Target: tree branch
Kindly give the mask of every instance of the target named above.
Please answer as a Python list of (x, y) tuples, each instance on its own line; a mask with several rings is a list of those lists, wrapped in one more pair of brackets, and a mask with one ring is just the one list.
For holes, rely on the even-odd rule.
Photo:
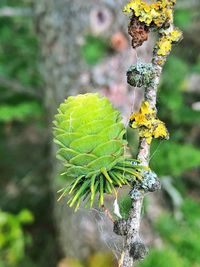
[[(126, 226), (127, 231), (124, 249), (123, 253), (119, 262), (119, 267), (132, 267), (135, 261), (143, 259), (147, 255), (147, 250), (143, 242), (140, 237), (140, 232), (141, 210), (144, 196), (147, 191), (141, 189), (141, 185), (137, 186), (137, 184), (130, 193), (132, 200), (132, 206)], [(158, 27), (158, 30), (160, 37), (154, 48), (152, 60), (152, 67), (154, 71), (154, 77), (150, 85), (148, 84), (144, 85), (145, 89), (144, 100), (148, 102), (151, 109), (156, 111), (157, 91), (160, 80), (161, 73), (167, 57), (172, 49), (167, 50), (167, 47), (165, 52), (160, 52), (159, 42), (164, 40), (161, 38), (166, 38), (164, 41), (169, 41), (170, 48), (173, 41), (171, 37), (175, 30), (179, 35), (177, 28), (176, 30), (173, 24), (173, 14), (168, 22), (168, 26)], [(139, 144), (138, 159), (141, 163), (144, 167), (149, 165), (150, 148), (150, 143), (146, 137), (142, 136), (140, 138)], [(153, 191), (160, 188), (160, 184), (157, 180), (155, 188), (148, 191)], [(134, 35), (130, 35), (134, 38), (133, 48), (138, 47), (135, 44), (137, 40)], [(174, 6), (173, 0), (169, 9), (173, 10)], [(146, 177), (144, 176), (145, 182), (149, 183), (147, 182), (150, 176)], [(130, 28), (130, 23), (129, 28), (129, 34), (133, 32), (132, 28)], [(135, 22), (134, 17), (131, 22)], [(161, 47), (165, 48), (165, 45)]]

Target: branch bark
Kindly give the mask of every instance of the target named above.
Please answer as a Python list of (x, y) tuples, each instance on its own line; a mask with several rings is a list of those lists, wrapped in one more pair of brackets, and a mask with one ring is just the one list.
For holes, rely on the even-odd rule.
[[(132, 206), (127, 223), (126, 227), (127, 231), (124, 249), (119, 263), (119, 267), (132, 267), (135, 261), (143, 259), (147, 253), (147, 249), (140, 237), (140, 230), (141, 212), (143, 200), (145, 193), (140, 190), (141, 189), (136, 187), (133, 189), (135, 194), (131, 194), (132, 200)], [(162, 56), (158, 54), (158, 47), (159, 46), (155, 45), (152, 60), (152, 65), (155, 72), (154, 80), (152, 81), (151, 86), (145, 87), (144, 100), (147, 101), (152, 109), (156, 110), (157, 92), (163, 67), (166, 61), (168, 55)], [(144, 167), (149, 165), (150, 148), (150, 144), (148, 143), (146, 138), (142, 137), (139, 142), (138, 159)], [(162, 34), (166, 32), (166, 35), (170, 29), (174, 29), (173, 20), (172, 17), (169, 27), (166, 29), (162, 29)]]

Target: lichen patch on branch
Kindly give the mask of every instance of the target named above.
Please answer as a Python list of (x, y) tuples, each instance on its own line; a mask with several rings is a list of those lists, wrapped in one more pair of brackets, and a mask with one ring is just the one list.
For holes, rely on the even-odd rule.
[(137, 63), (137, 64), (133, 65), (128, 69), (127, 74), (127, 81), (131, 86), (138, 87), (143, 87), (150, 86), (152, 82), (155, 77), (155, 71), (152, 63)]
[(169, 54), (171, 50), (172, 46), (172, 44), (174, 44), (181, 40), (182, 38), (182, 33), (179, 29), (175, 28), (168, 32), (164, 31), (161, 37), (158, 41), (156, 45), (157, 51), (157, 55), (160, 56), (165, 56)]
[(157, 118), (155, 109), (150, 108), (149, 101), (144, 101), (141, 106), (139, 112), (137, 112), (131, 115), (130, 120), (130, 124), (131, 128), (138, 128), (139, 130), (139, 136), (141, 137), (145, 137), (147, 141), (148, 144), (150, 144), (153, 138), (160, 138), (167, 139), (169, 138), (169, 134), (164, 122), (163, 122)]
[(172, 17), (172, 8), (176, 2), (176, 0), (161, 0), (154, 3), (149, 4), (142, 0), (132, 0), (126, 5), (125, 6), (123, 11), (126, 13), (133, 13), (134, 16), (138, 17), (138, 18), (140, 22), (144, 22), (147, 26), (154, 27), (161, 27), (165, 24), (168, 24)]
[[(183, 34), (173, 25), (173, 11), (176, 0), (157, 0), (152, 3), (148, 3), (143, 0), (131, 0), (124, 8), (124, 12), (130, 14), (130, 22), (128, 27), (128, 31), (132, 38), (132, 47), (135, 48), (142, 45), (145, 40), (147, 40), (150, 30), (157, 31), (160, 36), (154, 47), (152, 60), (150, 64), (145, 64), (140, 68), (136, 65), (131, 66), (127, 73), (127, 80), (130, 85), (144, 88), (144, 100), (139, 111), (131, 115), (129, 122), (130, 126), (139, 130), (139, 149), (137, 158), (143, 166), (148, 166), (150, 153), (150, 145), (153, 138), (160, 138), (169, 139), (169, 134), (164, 122), (158, 119), (156, 107), (157, 91), (163, 66), (171, 50), (173, 44), (181, 40)], [(142, 204), (144, 195), (148, 192), (152, 192), (156, 190), (160, 189), (160, 183), (156, 174), (147, 169), (143, 171), (143, 177), (142, 181), (134, 186), (129, 194), (132, 200), (132, 205), (127, 222), (125, 225), (125, 231), (121, 231), (124, 229), (124, 223), (118, 228), (122, 234), (127, 233), (124, 248), (119, 266), (122, 267), (132, 267), (135, 261), (143, 259), (146, 255), (147, 250), (140, 237), (140, 225)]]

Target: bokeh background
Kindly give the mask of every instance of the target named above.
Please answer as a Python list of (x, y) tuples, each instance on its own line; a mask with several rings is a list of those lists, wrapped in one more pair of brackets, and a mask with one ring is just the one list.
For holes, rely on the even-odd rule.
[[(86, 1), (76, 0), (42, 0), (38, 1), (24, 0), (0, 0), (0, 7), (0, 267), (115, 267), (124, 241), (112, 233), (112, 226), (104, 214), (97, 209), (91, 210), (80, 209), (75, 215), (66, 205), (66, 200), (57, 203), (56, 190), (64, 183), (59, 175), (60, 167), (55, 157), (55, 149), (52, 136), (52, 121), (58, 105), (69, 95), (88, 92), (97, 92), (107, 96), (122, 113), (126, 124), (130, 113), (139, 108), (143, 95), (142, 89), (129, 87), (126, 83), (126, 71), (132, 63), (151, 61), (152, 49), (156, 36), (152, 35), (144, 45), (136, 50), (132, 51), (127, 31), (128, 18), (121, 11), (126, 1), (120, 0), (90, 0)], [(162, 190), (145, 198), (143, 213), (142, 232), (145, 241), (150, 248), (149, 256), (136, 266), (145, 267), (200, 267), (200, 96), (200, 0), (177, 0), (178, 4), (175, 13), (175, 23), (184, 33), (184, 40), (174, 48), (164, 68), (158, 96), (159, 117), (165, 121), (170, 132), (170, 141), (153, 142), (150, 163), (151, 167), (159, 176), (162, 182)], [(128, 137), (132, 154), (136, 156), (138, 137), (136, 131), (128, 131)], [(124, 191), (121, 198), (121, 208), (125, 214), (129, 204)], [(113, 199), (108, 197), (107, 202), (111, 209)]]

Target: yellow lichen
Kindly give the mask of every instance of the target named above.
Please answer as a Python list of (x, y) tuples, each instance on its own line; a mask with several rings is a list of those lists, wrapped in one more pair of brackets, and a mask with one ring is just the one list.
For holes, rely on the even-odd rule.
[(146, 138), (148, 144), (150, 144), (152, 140), (152, 138), (163, 138), (167, 139), (169, 136), (168, 132), (166, 128), (165, 124), (156, 117), (156, 111), (150, 107), (150, 106), (148, 101), (144, 101), (141, 106), (141, 107), (139, 111), (131, 115), (130, 120), (130, 126), (133, 128), (138, 128), (140, 137), (142, 137)]
[(172, 43), (170, 39), (166, 36), (162, 36), (164, 37), (161, 37), (157, 43), (158, 49), (157, 54), (160, 55), (164, 56), (168, 54), (171, 50)]
[(172, 44), (178, 42), (182, 37), (182, 32), (176, 28), (174, 29), (173, 29), (168, 32), (164, 32), (161, 38), (158, 40), (157, 45), (157, 54), (160, 56), (164, 56), (168, 55), (171, 50)]
[(174, 30), (170, 32), (170, 37), (172, 42), (178, 42), (182, 37), (182, 32), (178, 29), (177, 28), (175, 29)]
[(148, 3), (143, 0), (132, 0), (124, 7), (123, 11), (126, 13), (131, 13), (131, 11), (134, 15), (134, 16), (138, 17), (139, 21), (143, 22), (148, 26), (155, 26), (160, 27), (168, 21), (172, 20), (172, 9), (171, 7), (175, 4), (176, 0), (158, 0), (157, 2), (153, 3)]
[(166, 138), (168, 136), (168, 132), (167, 132), (165, 124), (161, 121), (160, 120), (156, 120), (159, 121), (154, 130), (153, 137), (156, 138)]
[(162, 66), (165, 62), (165, 60), (161, 60), (163, 59), (157, 61), (158, 66), (159, 65)]

